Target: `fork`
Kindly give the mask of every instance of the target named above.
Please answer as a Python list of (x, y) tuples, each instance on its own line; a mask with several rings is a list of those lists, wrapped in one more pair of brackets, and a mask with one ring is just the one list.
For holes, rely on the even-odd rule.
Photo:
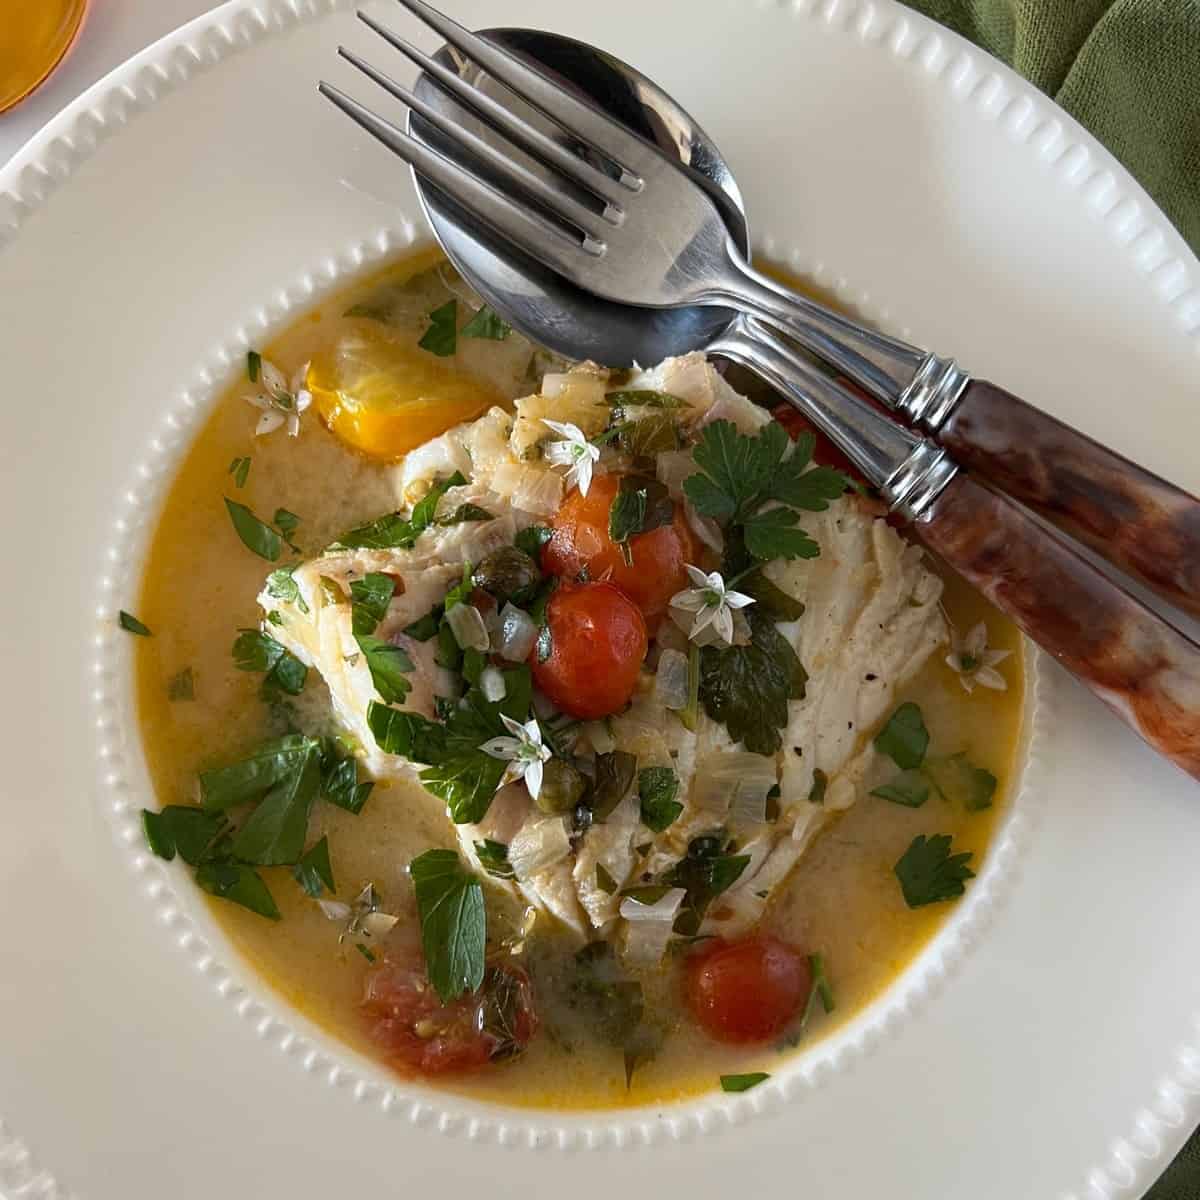
[(320, 91), (476, 217), (537, 260), (599, 297), (642, 306), (717, 305), (749, 313), (783, 332), (890, 408), (936, 437), (958, 460), (1183, 610), (1200, 616), (1200, 500), (991, 383), (973, 379), (953, 361), (864, 327), (758, 273), (743, 259), (710, 197), (654, 146), (513, 55), (472, 33), (421, 0), (399, 1), (464, 55), (539, 110), (576, 141), (582, 154), (576, 155), (364, 13), (363, 22), (417, 65), (432, 82), (553, 173), (551, 184), (344, 48), (343, 57), (451, 140), (460, 157), (444, 157), (324, 82)]
[[(503, 136), (555, 172), (562, 186), (556, 188), (343, 47), (342, 56), (450, 139), (465, 161), (443, 156), (324, 81), (321, 92), (476, 219), (575, 284), (630, 304), (719, 303), (743, 312), (706, 350), (745, 364), (782, 392), (849, 456), (895, 512), (913, 523), (914, 532), (1072, 671), (1153, 747), (1200, 780), (1200, 648), (1090, 564), (1067, 541), (1037, 523), (1010, 498), (960, 471), (946, 447), (891, 420), (869, 402), (818, 371), (761, 324), (769, 318), (878, 396), (888, 372), (909, 371), (908, 389), (923, 389), (943, 406), (951, 389), (960, 407), (973, 384), (952, 364), (865, 329), (788, 292), (750, 270), (737, 253), (707, 197), (653, 147), (524, 64), (457, 25), (420, 0), (400, 0), (457, 48), (568, 132), (586, 151), (578, 158), (363, 13), (361, 19)], [(753, 283), (816, 317), (795, 321), (782, 302), (770, 315), (731, 288), (695, 281), (705, 262), (697, 238)], [(658, 190), (677, 197), (680, 207), (655, 236), (651, 196)], [(1124, 461), (1067, 429), (1068, 435), (1123, 465)], [(1049, 419), (1009, 397), (1012, 404), (1044, 423)]]

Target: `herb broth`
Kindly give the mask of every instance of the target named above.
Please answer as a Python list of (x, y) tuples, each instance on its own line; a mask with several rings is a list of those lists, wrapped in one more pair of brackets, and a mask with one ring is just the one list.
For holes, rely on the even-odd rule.
[[(198, 769), (234, 758), (265, 738), (286, 732), (291, 717), (318, 723), (328, 709), (328, 692), (314, 671), (302, 696), (264, 704), (257, 676), (235, 668), (228, 649), (239, 629), (257, 628), (261, 614), (255, 598), (270, 567), (297, 560), (285, 550), (278, 564), (268, 564), (239, 545), (220, 498), (227, 495), (265, 518), (281, 506), (302, 517), (292, 539), (310, 556), (347, 528), (400, 506), (392, 469), (349, 450), (310, 412), (294, 440), (281, 434), (252, 439), (257, 413), (241, 400), (249, 388), (239, 380), (217, 406), (196, 439), (169, 490), (150, 549), (137, 615), (154, 631), (135, 646), (139, 712), (149, 767), (160, 804), (189, 802)], [(907, 908), (892, 868), (917, 833), (951, 833), (956, 851), (971, 851), (977, 872), (1017, 772), (1023, 692), (1020, 635), (969, 588), (947, 574), (943, 604), (960, 631), (986, 618), (992, 647), (1015, 651), (1005, 665), (1008, 691), (965, 690), (937, 653), (896, 696), (922, 706), (934, 755), (963, 751), (1000, 780), (992, 807), (973, 814), (934, 795), (919, 809), (865, 795), (818, 838), (769, 907), (764, 926), (808, 951), (820, 951), (837, 994), (834, 1013), (814, 1012), (799, 1041), (800, 1048), (855, 1014), (883, 991), (937, 931), (953, 905)], [(628, 1087), (620, 1051), (594, 1037), (553, 982), (565, 970), (559, 937), (531, 938), (532, 972), (542, 1006), (542, 1031), (516, 1061), (463, 1076), (441, 1076), (436, 1085), (501, 1102), (564, 1109), (660, 1102), (712, 1089), (719, 1074), (775, 1069), (784, 1048), (721, 1046), (684, 1018), (679, 955), (669, 955), (663, 969), (642, 975), (647, 1005), (670, 1032), (657, 1056), (637, 1068)], [(358, 1051), (379, 1058), (355, 1012), (370, 963), (289, 877), (288, 867), (263, 870), (283, 919), (275, 923), (230, 903), (210, 898), (212, 912), (240, 953), (286, 1001)], [(442, 803), (412, 782), (380, 782), (358, 816), (323, 803), (314, 807), (308, 842), (328, 833), (339, 900), (373, 880), (404, 926), (417, 920), (403, 866), (425, 848), (455, 845)], [(431, 249), (357, 283), (297, 320), (263, 352), (290, 373), (347, 326), (344, 310), (376, 291), (382, 279), (405, 279), (439, 261)], [(486, 386), (487, 356), (502, 342), (465, 346), (454, 365)], [(195, 698), (169, 700), (172, 679), (191, 668)], [(230, 462), (248, 453), (253, 461), (242, 488), (230, 473)], [(520, 911), (506, 901), (490, 917), (519, 925)], [(510, 372), (506, 392), (520, 395), (518, 374)]]

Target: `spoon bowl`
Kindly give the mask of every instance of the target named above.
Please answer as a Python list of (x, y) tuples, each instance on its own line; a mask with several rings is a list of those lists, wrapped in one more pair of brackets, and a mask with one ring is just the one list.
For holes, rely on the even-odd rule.
[[(419, 199), (438, 239), (454, 266), (505, 319), (531, 340), (572, 359), (588, 358), (612, 366), (655, 363), (672, 356), (710, 347), (730, 325), (737, 314), (726, 308), (698, 305), (672, 309), (636, 309), (593, 296), (484, 229), (443, 192), (414, 173)], [(632, 131), (676, 159), (714, 201), (740, 250), (749, 253), (749, 235), (741, 193), (715, 145), (689, 114), (658, 86), (620, 59), (574, 39), (529, 29), (504, 28), (481, 31), (480, 36), (518, 55), (620, 121)], [(567, 148), (575, 148), (570, 137), (446, 45), (433, 58), (497, 98)], [(487, 139), (498, 136), (422, 74), (414, 91), (419, 97)], [(408, 130), (413, 137), (453, 159), (456, 147), (419, 115), (410, 112)], [(553, 178), (536, 160), (524, 156), (523, 163), (531, 172)]]

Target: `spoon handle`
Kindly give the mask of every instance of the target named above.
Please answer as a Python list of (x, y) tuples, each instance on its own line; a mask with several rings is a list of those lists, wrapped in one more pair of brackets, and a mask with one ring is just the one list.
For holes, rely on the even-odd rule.
[(913, 524), (915, 534), (1097, 695), (1149, 745), (1200, 781), (1200, 647), (1159, 617), (1074, 551), (1066, 540), (1043, 527), (1007, 497), (990, 490), (963, 473), (953, 479), (933, 507)]
[(972, 379), (934, 434), (960, 465), (1020, 501), (1185, 612), (1200, 615), (1200, 500), (993, 384)]

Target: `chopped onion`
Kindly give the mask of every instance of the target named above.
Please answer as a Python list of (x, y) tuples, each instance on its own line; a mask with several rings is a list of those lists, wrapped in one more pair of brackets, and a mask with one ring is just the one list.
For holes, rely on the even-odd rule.
[(361, 928), (372, 937), (383, 938), (398, 922), (399, 918), (394, 915), (376, 911), (365, 914), (361, 920)]
[(488, 666), (480, 674), (480, 688), (486, 700), (494, 703), (503, 700), (506, 695), (506, 686), (503, 674), (499, 669), (493, 666)]
[(700, 473), (691, 450), (666, 451), (659, 454), (656, 460), (656, 474), (659, 481), (666, 486), (673, 499), (680, 499), (683, 494), (683, 482), (692, 475)]
[(680, 711), (687, 706), (689, 695), (689, 668), (687, 655), (673, 649), (666, 649), (660, 654), (655, 682), (655, 699), (666, 708), (673, 711)]
[(548, 398), (556, 398), (565, 390), (569, 377), (567, 373), (549, 373), (543, 376), (540, 390), (542, 395)]
[(482, 616), (477, 608), (469, 603), (459, 603), (446, 612), (446, 619), (460, 649), (472, 649), (483, 652), (489, 650), (490, 638)]
[(537, 639), (537, 627), (528, 613), (510, 603), (506, 603), (499, 615), (499, 636), (496, 642), (497, 653), (508, 661), (517, 662), (524, 662), (528, 660)]
[(509, 498), (514, 507), (524, 512), (544, 516), (553, 515), (561, 505), (564, 488), (563, 477), (546, 467), (517, 463), (502, 463), (493, 474), (490, 486), (500, 496)]
[(756, 802), (760, 802), (765, 810), (765, 795), (777, 782), (777, 769), (774, 759), (745, 751), (723, 751), (706, 755), (697, 764), (693, 789), (693, 802), (699, 809), (724, 817), (739, 798), (745, 796), (744, 807), (747, 812), (751, 812)]
[(593, 751), (598, 754), (607, 754), (616, 749), (617, 743), (607, 725), (604, 721), (589, 721), (584, 727), (584, 732)]
[(501, 615), (496, 605), (491, 605), (482, 614), (485, 626), (488, 632), (491, 646), (495, 647), (499, 644), (501, 625)]
[(318, 905), (322, 912), (330, 921), (343, 922), (349, 919), (352, 911), (349, 905), (342, 902), (331, 900), (317, 900)]
[(741, 828), (760, 826), (766, 823), (767, 795), (776, 784), (773, 771), (769, 782), (762, 776), (745, 776), (737, 782), (731, 808), (731, 814), (734, 824)]
[(673, 924), (687, 893), (683, 888), (673, 888), (652, 904), (644, 904), (631, 897), (623, 898), (619, 909), (620, 915), (627, 923), (623, 955), (628, 961), (641, 965), (656, 965), (661, 961), (673, 932)]
[(548, 817), (529, 821), (509, 842), (508, 857), (516, 878), (523, 881), (540, 871), (564, 859), (570, 853), (570, 840), (564, 820), (559, 817)]
[(719, 554), (723, 552), (724, 546), (724, 538), (720, 528), (714, 520), (697, 512), (690, 503), (685, 502), (684, 509), (685, 517), (691, 529), (703, 543)]

